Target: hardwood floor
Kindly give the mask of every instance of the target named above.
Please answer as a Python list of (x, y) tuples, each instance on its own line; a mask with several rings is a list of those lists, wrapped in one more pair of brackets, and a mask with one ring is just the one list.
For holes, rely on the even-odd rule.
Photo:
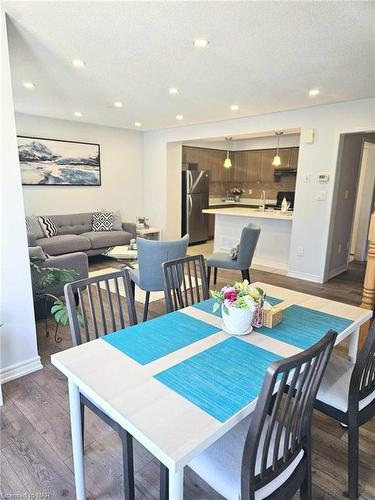
[[(55, 343), (52, 334), (48, 339), (44, 335), (43, 324), (38, 324), (38, 343), (44, 369), (3, 385), (4, 405), (1, 409), (1, 475), (0, 498), (62, 498), (75, 499), (66, 378), (52, 366), (49, 360), (51, 354), (71, 346), (69, 328), (60, 329), (63, 339), (60, 345)], [(89, 499), (123, 499), (121, 448), (120, 441), (115, 433), (87, 409), (85, 444), (85, 461), (88, 495)], [(335, 422), (324, 415), (314, 412), (313, 425), (313, 499), (340, 499), (345, 497), (346, 479), (347, 436), (345, 430)], [(361, 263), (353, 263), (348, 272), (323, 285), (315, 284), (260, 270), (252, 270), (252, 280), (265, 282), (356, 305), (360, 304), (364, 269)], [(375, 418), (360, 429), (360, 499), (375, 500)], [(140, 445), (135, 443), (136, 499), (158, 499), (159, 471), (157, 461)], [(185, 478), (184, 498), (191, 500), (220, 500), (219, 496), (187, 467)], [(218, 286), (239, 278), (235, 272), (220, 270), (218, 276)], [(149, 318), (165, 313), (162, 301), (150, 303)], [(108, 268), (112, 265), (104, 258), (91, 259), (91, 270)], [(198, 246), (189, 248), (190, 253), (203, 252), (208, 249)], [(137, 304), (138, 317), (142, 317), (142, 304)], [(53, 322), (49, 325), (53, 333)]]

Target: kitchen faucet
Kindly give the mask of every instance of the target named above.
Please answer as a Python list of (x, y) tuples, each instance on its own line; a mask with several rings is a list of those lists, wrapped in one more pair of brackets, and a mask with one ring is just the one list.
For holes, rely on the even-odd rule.
[(265, 210), (266, 198), (266, 194), (265, 190), (262, 190), (261, 193), (261, 202), (259, 206), (259, 210), (260, 209), (264, 211)]

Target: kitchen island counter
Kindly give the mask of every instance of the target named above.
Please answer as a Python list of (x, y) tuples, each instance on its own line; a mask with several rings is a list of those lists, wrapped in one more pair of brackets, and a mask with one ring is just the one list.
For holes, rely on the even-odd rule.
[(264, 211), (257, 209), (234, 206), (236, 207), (214, 208), (205, 209), (201, 212), (213, 215), (227, 215), (239, 217), (251, 217), (271, 219), (280, 219), (292, 221), (293, 215), (293, 211), (288, 211), (287, 213), (283, 213), (279, 210), (264, 210)]
[(214, 252), (228, 252), (239, 243), (242, 229), (250, 223), (256, 224), (261, 229), (259, 238), (253, 260), (254, 264), (284, 271), (288, 270), (290, 244), (293, 219), (293, 212), (284, 213), (274, 210), (262, 210), (242, 207), (229, 207), (227, 208), (220, 208), (204, 209), (203, 213), (215, 216), (214, 248)]

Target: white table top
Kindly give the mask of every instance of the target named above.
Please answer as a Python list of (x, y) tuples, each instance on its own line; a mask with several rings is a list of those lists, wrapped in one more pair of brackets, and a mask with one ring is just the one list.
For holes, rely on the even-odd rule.
[(251, 217), (267, 219), (285, 220), (292, 221), (293, 219), (293, 212), (282, 213), (281, 211), (275, 210), (267, 210), (263, 211), (256, 209), (240, 207), (235, 207), (229, 208), (211, 208), (202, 210), (203, 213), (215, 215), (221, 215), (243, 217)]
[[(51, 362), (56, 367), (87, 396), (128, 431), (173, 472), (181, 470), (187, 463), (251, 412), (256, 405), (256, 399), (223, 423), (214, 418), (204, 411), (157, 380), (153, 376), (228, 338), (222, 330), (145, 365), (141, 365), (111, 345), (100, 339), (52, 355)], [(354, 322), (336, 338), (338, 343), (355, 331), (370, 318), (372, 312), (360, 308), (262, 283), (254, 283), (266, 290), (267, 294), (285, 300), (283, 307), (294, 304), (350, 319)], [(300, 352), (299, 348), (261, 334), (255, 332), (240, 339), (284, 357)], [(220, 328), (222, 319), (218, 317), (194, 307), (190, 307), (180, 311)]]

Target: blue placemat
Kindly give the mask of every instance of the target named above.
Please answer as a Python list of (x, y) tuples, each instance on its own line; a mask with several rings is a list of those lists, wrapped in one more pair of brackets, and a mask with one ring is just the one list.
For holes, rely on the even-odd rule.
[(266, 327), (257, 328), (257, 332), (303, 349), (307, 349), (323, 338), (329, 329), (331, 329), (339, 333), (346, 329), (353, 321), (336, 316), (297, 305), (293, 305), (283, 311), (283, 322), (271, 329)]
[(156, 375), (155, 378), (221, 422), (225, 421), (252, 401), (258, 397), (266, 369), (273, 361), (281, 359), (281, 357), (236, 338), (232, 337)]
[(180, 312), (174, 312), (114, 333), (101, 337), (103, 341), (107, 342), (142, 365), (146, 364), (162, 357), (219, 331), (219, 328), (189, 316)]
[[(215, 315), (216, 316), (221, 317), (221, 308), (219, 308), (214, 314), (212, 310), (215, 300), (211, 298), (210, 299), (194, 304), (193, 307), (194, 307), (201, 310)], [(270, 304), (272, 306), (276, 305), (282, 302), (283, 302), (283, 300), (268, 296), (266, 296), (266, 302), (267, 300)]]

